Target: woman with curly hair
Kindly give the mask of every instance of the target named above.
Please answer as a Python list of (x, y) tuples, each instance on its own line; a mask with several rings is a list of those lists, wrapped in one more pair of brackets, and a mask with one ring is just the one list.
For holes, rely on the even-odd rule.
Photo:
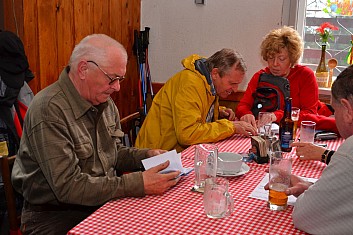
[[(322, 105), (319, 101), (318, 96), (318, 86), (314, 73), (310, 68), (298, 64), (303, 51), (303, 41), (298, 32), (290, 27), (284, 26), (280, 28), (272, 30), (265, 36), (261, 44), (261, 56), (267, 63), (267, 67), (255, 73), (250, 81), (243, 97), (237, 107), (236, 115), (240, 120), (245, 121), (256, 127), (256, 118), (252, 111), (254, 103), (254, 94), (258, 86), (259, 77), (263, 73), (271, 74), (275, 76), (284, 77), (288, 79), (290, 86), (290, 96), (292, 99), (292, 106), (299, 107), (301, 111), (299, 121), (304, 120), (311, 120), (317, 123), (317, 129), (323, 129), (337, 132), (337, 130), (334, 119), (321, 115), (324, 109), (319, 110)], [(273, 122), (279, 123), (283, 116), (283, 110), (279, 109), (272, 112), (271, 118)]]

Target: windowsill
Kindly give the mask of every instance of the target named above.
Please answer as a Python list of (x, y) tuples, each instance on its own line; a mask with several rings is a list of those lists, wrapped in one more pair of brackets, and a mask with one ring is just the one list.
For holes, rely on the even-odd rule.
[(319, 95), (326, 95), (331, 96), (331, 88), (325, 88), (319, 87)]
[[(327, 88), (319, 87), (319, 95), (326, 96), (332, 97), (331, 96), (331, 88)], [(332, 83), (336, 80), (336, 76), (332, 76)]]

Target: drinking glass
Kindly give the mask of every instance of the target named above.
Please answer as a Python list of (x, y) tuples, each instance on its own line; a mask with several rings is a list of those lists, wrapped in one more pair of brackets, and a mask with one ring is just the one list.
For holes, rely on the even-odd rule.
[(234, 201), (231, 195), (228, 191), (229, 183), (227, 179), (219, 177), (209, 178), (205, 180), (205, 188), (203, 198), (203, 202), (206, 215), (210, 218), (222, 218), (231, 214), (234, 210)]
[(315, 130), (316, 124), (315, 122), (311, 121), (303, 121), (301, 122), (300, 137), (300, 142), (303, 142), (314, 143)]
[(292, 164), (291, 161), (291, 156), (289, 153), (285, 153), (281, 151), (270, 152), (269, 182), (269, 190), (268, 207), (272, 210), (278, 211), (285, 210), (287, 207), (288, 196), (285, 194), (285, 190), (290, 186), (290, 180)]
[(267, 136), (271, 136), (271, 127), (272, 123), (271, 114), (273, 113), (269, 112), (259, 112), (258, 116), (258, 120), (257, 124), (258, 128), (258, 133), (261, 137), (261, 135)]
[(216, 177), (217, 170), (218, 148), (216, 145), (212, 144), (200, 144), (195, 146), (195, 157), (194, 161), (195, 175), (195, 183), (193, 189), (198, 192), (204, 192), (205, 180), (208, 178), (212, 177)]
[(292, 107), (291, 115), (293, 122), (294, 120), (293, 133), (293, 138), (295, 141), (296, 136), (298, 121), (299, 120), (300, 108), (296, 107)]

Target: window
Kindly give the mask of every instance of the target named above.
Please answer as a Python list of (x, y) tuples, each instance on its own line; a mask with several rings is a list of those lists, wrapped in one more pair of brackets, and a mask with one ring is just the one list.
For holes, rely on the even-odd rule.
[[(302, 64), (306, 65), (315, 71), (321, 55), (321, 42), (320, 38), (316, 33), (316, 29), (324, 22), (329, 22), (340, 29), (333, 31), (334, 41), (330, 40), (326, 52), (326, 63), (329, 58), (336, 58), (338, 61), (338, 65), (334, 71), (334, 76), (337, 76), (343, 69), (349, 65), (347, 62), (347, 56), (352, 46), (353, 36), (353, 0), (299, 0), (298, 4), (297, 19), (297, 28), (300, 33), (301, 30), (304, 41), (304, 52), (302, 60)], [(301, 16), (302, 12), (306, 13)]]

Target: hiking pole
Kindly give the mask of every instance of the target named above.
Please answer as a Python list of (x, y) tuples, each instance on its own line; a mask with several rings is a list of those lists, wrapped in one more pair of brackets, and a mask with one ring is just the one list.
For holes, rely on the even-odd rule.
[(143, 103), (142, 98), (141, 81), (141, 73), (140, 64), (140, 60), (139, 43), (139, 34), (137, 30), (134, 30), (134, 47), (133, 45), (134, 52), (137, 58), (137, 64), (139, 76), (138, 84), (139, 100), (139, 107), (142, 107)]
[(145, 27), (145, 30), (143, 39), (144, 39), (143, 43), (145, 51), (145, 58), (146, 72), (146, 76), (147, 80), (149, 83), (150, 90), (151, 94), (151, 98), (153, 101), (154, 95), (152, 83), (152, 80), (150, 72), (148, 57), (148, 53), (149, 37), (149, 32), (150, 28), (149, 27)]
[(140, 60), (139, 60), (141, 79), (142, 100), (143, 102), (143, 113), (146, 117), (147, 113), (147, 87), (145, 69), (144, 70), (145, 64), (145, 53), (143, 49), (143, 37), (144, 35), (141, 30), (140, 32), (140, 36), (138, 38), (138, 46), (139, 56)]
[(140, 105), (143, 109), (143, 115), (146, 116), (147, 114), (147, 101), (146, 103), (147, 90), (145, 74), (144, 68), (145, 58), (145, 54), (143, 49), (143, 45), (142, 36), (139, 32), (135, 30), (134, 33), (135, 40), (134, 44), (134, 48), (136, 52), (138, 65), (140, 78), (139, 81), (139, 91)]

